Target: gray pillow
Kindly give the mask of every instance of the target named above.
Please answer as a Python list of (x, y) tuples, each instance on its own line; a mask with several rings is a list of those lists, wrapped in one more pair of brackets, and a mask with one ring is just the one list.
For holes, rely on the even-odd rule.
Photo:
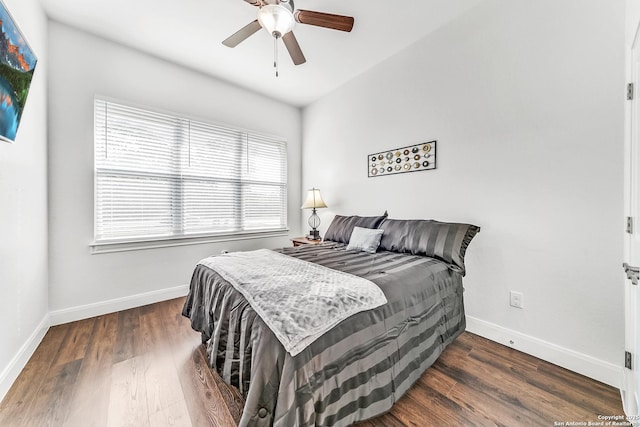
[(379, 224), (387, 217), (386, 213), (381, 216), (370, 217), (350, 216), (346, 216), (336, 215), (325, 233), (324, 240), (328, 240), (343, 243), (349, 243), (350, 238), (354, 228), (357, 226), (359, 227), (373, 229), (378, 228)]
[(359, 227), (355, 226), (353, 230), (347, 249), (350, 250), (356, 250), (371, 253), (376, 253), (378, 247), (382, 236), (385, 230), (380, 229), (372, 229)]
[(465, 275), (464, 257), (469, 243), (480, 230), (478, 226), (467, 224), (438, 222), (431, 220), (401, 220), (385, 219), (379, 227), (386, 231), (382, 237), (379, 249), (389, 251), (411, 253), (417, 255), (424, 255), (441, 260), (449, 264), (451, 269)]

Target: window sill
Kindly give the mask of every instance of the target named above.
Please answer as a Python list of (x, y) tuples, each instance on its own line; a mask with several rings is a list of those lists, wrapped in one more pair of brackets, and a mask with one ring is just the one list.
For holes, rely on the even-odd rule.
[(287, 236), (289, 229), (277, 230), (255, 232), (238, 233), (232, 234), (189, 237), (151, 239), (146, 239), (124, 241), (104, 242), (95, 242), (89, 245), (91, 254), (96, 254), (143, 250), (170, 247), (191, 245), (206, 244), (241, 240), (258, 239)]

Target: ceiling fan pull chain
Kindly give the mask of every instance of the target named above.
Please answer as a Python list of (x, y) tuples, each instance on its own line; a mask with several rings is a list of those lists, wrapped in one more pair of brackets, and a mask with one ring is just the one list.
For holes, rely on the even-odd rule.
[(274, 37), (274, 62), (275, 74), (277, 78), (279, 76), (278, 69), (278, 49), (277, 47), (278, 37)]

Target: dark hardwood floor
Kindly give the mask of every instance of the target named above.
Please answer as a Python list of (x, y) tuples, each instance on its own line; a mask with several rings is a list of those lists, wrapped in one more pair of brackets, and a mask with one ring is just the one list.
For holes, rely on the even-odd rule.
[[(184, 298), (160, 303), (63, 325), (52, 327), (0, 405), (0, 426), (232, 426), (237, 424), (243, 405), (241, 397), (235, 389), (226, 385), (207, 367), (199, 337), (180, 314)], [(539, 425), (553, 426), (555, 422), (597, 422), (599, 415), (619, 415), (623, 413), (618, 390), (535, 358), (465, 332), (452, 344), (409, 392), (386, 415), (360, 423), (359, 427), (382, 426), (457, 426), (480, 425), (529, 426)]]

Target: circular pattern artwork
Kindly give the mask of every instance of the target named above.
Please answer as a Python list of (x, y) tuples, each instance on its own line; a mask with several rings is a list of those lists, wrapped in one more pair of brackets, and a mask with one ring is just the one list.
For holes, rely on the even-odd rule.
[(368, 155), (368, 170), (369, 177), (419, 171), (431, 170), (436, 169), (436, 140), (407, 147), (398, 148)]

